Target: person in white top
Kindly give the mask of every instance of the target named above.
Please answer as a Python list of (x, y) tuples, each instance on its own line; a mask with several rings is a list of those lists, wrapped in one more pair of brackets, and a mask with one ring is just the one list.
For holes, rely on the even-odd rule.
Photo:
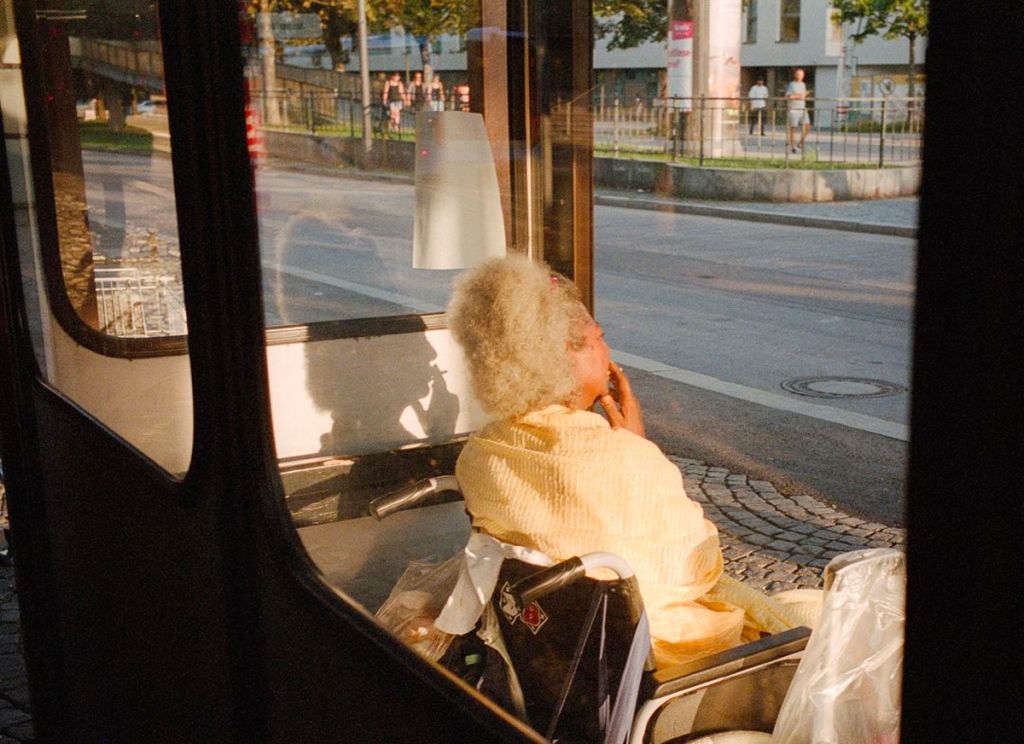
[[(797, 153), (797, 147), (802, 149), (810, 127), (810, 122), (806, 108), (806, 101), (808, 93), (804, 79), (805, 71), (801, 68), (796, 68), (793, 74), (793, 79), (787, 85), (785, 96), (787, 100), (788, 134), (788, 143), (793, 153)], [(801, 131), (799, 144), (795, 144), (795, 133), (798, 127)]]
[(749, 133), (753, 136), (755, 125), (759, 125), (761, 137), (765, 135), (765, 119), (768, 94), (768, 89), (764, 84), (763, 79), (758, 78), (755, 85), (750, 88), (748, 95), (750, 110), (749, 114), (750, 120)]

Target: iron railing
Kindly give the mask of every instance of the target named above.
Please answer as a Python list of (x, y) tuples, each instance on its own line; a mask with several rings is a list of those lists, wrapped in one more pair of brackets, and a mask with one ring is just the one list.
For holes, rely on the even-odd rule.
[[(626, 104), (604, 98), (582, 102), (592, 117), (593, 145), (597, 156), (627, 158), (655, 158), (706, 165), (745, 166), (813, 167), (813, 163), (827, 163), (850, 167), (876, 167), (919, 163), (921, 155), (923, 98), (812, 98), (806, 100), (807, 132), (800, 126), (791, 129), (787, 124), (788, 106), (784, 98), (768, 98), (762, 111), (752, 108), (750, 98), (638, 98)], [(358, 98), (326, 91), (298, 93), (284, 90), (268, 94), (255, 92), (253, 104), (259, 112), (264, 127), (347, 137), (363, 137), (362, 105)], [(374, 138), (415, 139), (415, 109), (409, 105), (402, 109), (396, 125), (390, 118), (389, 109), (377, 100), (370, 105)], [(575, 121), (581, 102), (554, 104), (550, 113), (555, 120)], [(450, 108), (456, 105), (451, 95), (445, 105)]]
[(803, 135), (804, 126), (788, 127), (789, 108), (784, 98), (768, 98), (760, 111), (752, 106), (749, 98), (637, 98), (625, 106), (617, 100), (592, 102), (595, 151), (613, 157), (662, 157), (674, 160), (695, 160), (700, 164), (729, 163), (735, 161), (776, 161), (780, 166), (823, 162), (848, 165), (879, 166), (920, 162), (923, 118), (923, 98), (868, 98), (846, 99), (815, 98), (806, 100), (807, 132)]
[(95, 272), (96, 297), (101, 331), (110, 335), (121, 337), (146, 337), (180, 335), (186, 334), (186, 317), (179, 277), (170, 274), (133, 267), (114, 267), (96, 267)]

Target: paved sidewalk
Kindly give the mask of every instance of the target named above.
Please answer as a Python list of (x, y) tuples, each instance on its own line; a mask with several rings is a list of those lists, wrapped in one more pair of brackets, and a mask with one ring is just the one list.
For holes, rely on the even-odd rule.
[(753, 221), (907, 237), (916, 237), (918, 206), (918, 199), (914, 197), (836, 202), (787, 203), (761, 202), (736, 202), (665, 198), (644, 192), (623, 192), (599, 189), (595, 194), (595, 203), (599, 205), (672, 212)]
[(749, 480), (746, 475), (732, 473), (723, 468), (711, 467), (700, 461), (670, 455), (683, 472), (688, 496), (702, 505), (705, 514), (719, 529), (726, 570), (728, 574), (770, 594), (794, 588), (813, 588), (822, 586), (822, 570), (833, 558), (843, 553), (866, 548), (893, 548), (902, 550), (905, 543), (905, 530), (852, 516), (806, 495), (783, 496), (769, 481)]

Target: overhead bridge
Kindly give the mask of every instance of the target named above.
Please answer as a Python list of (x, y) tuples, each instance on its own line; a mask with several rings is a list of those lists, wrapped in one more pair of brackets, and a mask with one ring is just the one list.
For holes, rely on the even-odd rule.
[(124, 41), (78, 38), (71, 40), (72, 64), (84, 71), (99, 77), (158, 93), (163, 91), (163, 60), (159, 42), (154, 40), (140, 41)]
[[(70, 40), (72, 65), (94, 76), (159, 93), (163, 91), (163, 61), (160, 43), (155, 40), (133, 41), (106, 40), (75, 37)], [(354, 79), (332, 70), (306, 68), (279, 63), (275, 66), (277, 81), (282, 91), (305, 94), (312, 92), (327, 92), (334, 94), (356, 95)]]

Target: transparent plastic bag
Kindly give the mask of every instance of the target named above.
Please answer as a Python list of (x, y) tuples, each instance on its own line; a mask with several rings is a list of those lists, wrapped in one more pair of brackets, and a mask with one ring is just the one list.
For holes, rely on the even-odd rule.
[(886, 744), (898, 742), (905, 612), (904, 608), (906, 584), (904, 556), (896, 550), (872, 549), (845, 554), (836, 558), (825, 571), (833, 572), (834, 580), (826, 592), (820, 623), (810, 638), (777, 720), (772, 739), (775, 744)]
[(439, 630), (433, 624), (454, 588), (464, 559), (461, 552), (447, 560), (439, 563), (420, 561), (411, 561), (376, 614), (378, 621), (405, 643), (427, 658), (437, 662), (447, 650), (454, 636)]

